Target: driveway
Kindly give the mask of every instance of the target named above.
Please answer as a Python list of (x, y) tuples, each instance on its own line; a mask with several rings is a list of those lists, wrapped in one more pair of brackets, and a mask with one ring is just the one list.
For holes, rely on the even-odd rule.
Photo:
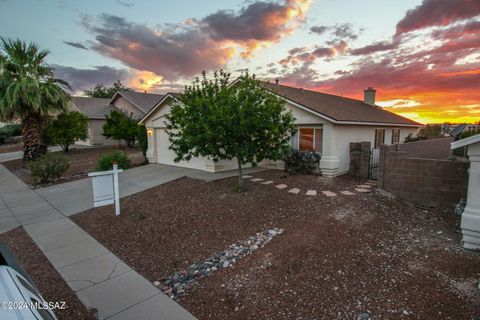
[[(207, 172), (179, 167), (156, 164), (150, 164), (127, 170), (119, 175), (120, 191), (120, 196), (125, 197), (133, 194), (186, 176), (192, 178), (210, 181), (221, 179), (237, 175), (237, 170), (217, 173)], [(90, 179), (83, 179), (75, 181), (56, 185), (39, 189), (36, 192), (64, 215), (69, 216), (93, 208), (93, 193)], [(266, 170), (263, 168), (248, 168), (243, 171), (246, 173), (252, 173)]]

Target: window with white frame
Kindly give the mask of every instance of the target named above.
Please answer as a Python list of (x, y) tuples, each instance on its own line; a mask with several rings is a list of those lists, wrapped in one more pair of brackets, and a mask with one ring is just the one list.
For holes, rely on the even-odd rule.
[(380, 145), (385, 143), (385, 129), (375, 129), (375, 135), (374, 148), (378, 148)]
[(322, 149), (323, 131), (321, 128), (299, 128), (297, 135), (298, 141), (297, 145), (299, 151), (309, 152), (313, 152), (322, 153)]
[(400, 129), (394, 129), (396, 128), (392, 129), (392, 144), (399, 143), (400, 141)]

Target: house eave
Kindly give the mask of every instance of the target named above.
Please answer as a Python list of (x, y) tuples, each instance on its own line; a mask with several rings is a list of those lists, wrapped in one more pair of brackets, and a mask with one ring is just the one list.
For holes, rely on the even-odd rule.
[(139, 124), (144, 124), (144, 123), (158, 108), (167, 98), (178, 99), (169, 93), (167, 93), (147, 114), (146, 113), (139, 122)]
[(476, 143), (480, 142), (480, 134), (476, 134), (478, 135), (471, 136), (457, 141), (451, 143), (451, 149), (454, 149), (470, 145)]
[(408, 127), (419, 128), (424, 126), (420, 124), (412, 124), (390, 123), (383, 122), (363, 121), (341, 120), (335, 119), (327, 116), (321, 113), (315, 111), (307, 107), (292, 100), (274, 93), (273, 93), (282, 99), (295, 106), (314, 115), (338, 125), (355, 125), (376, 126), (380, 126), (403, 127)]

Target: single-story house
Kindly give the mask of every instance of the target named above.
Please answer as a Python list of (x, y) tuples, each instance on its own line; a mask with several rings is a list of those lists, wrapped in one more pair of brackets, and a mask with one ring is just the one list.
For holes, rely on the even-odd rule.
[(141, 119), (165, 96), (157, 94), (135, 92), (119, 91), (110, 99), (86, 97), (72, 97), (69, 108), (70, 110), (79, 111), (88, 117), (89, 121), (89, 129), (87, 141), (77, 141), (76, 144), (87, 145), (111, 145), (118, 144), (119, 141), (109, 139), (103, 136), (103, 126), (106, 122), (106, 116), (113, 110), (120, 110), (133, 115), (134, 118)]
[(112, 98), (108, 104), (114, 105), (117, 109), (122, 110), (130, 114), (130, 113), (136, 118), (140, 120), (142, 118), (164, 97), (164, 95), (158, 94), (146, 93), (140, 92), (118, 91)]
[[(320, 169), (323, 175), (330, 176), (336, 176), (348, 172), (350, 163), (349, 154), (350, 142), (358, 142), (369, 141), (373, 147), (377, 148), (380, 144), (390, 144), (403, 142), (406, 136), (410, 134), (416, 134), (422, 125), (416, 122), (385, 110), (375, 105), (375, 89), (369, 88), (364, 91), (364, 101), (357, 100), (329, 94), (265, 82), (261, 82), (262, 87), (285, 100), (286, 104), (286, 110), (292, 112), (295, 119), (296, 131), (291, 138), (291, 147), (301, 151), (313, 151), (321, 154)], [(176, 157), (169, 148), (168, 136), (165, 131), (165, 115), (169, 113), (176, 94), (167, 94), (151, 111), (146, 114), (140, 122), (146, 124), (148, 135), (148, 147), (147, 156), (150, 162), (179, 166), (214, 172), (237, 169), (236, 161), (221, 161), (216, 163), (206, 158), (194, 158), (188, 162), (184, 161), (176, 163), (172, 160)], [(270, 166), (279, 164), (269, 161), (264, 161), (263, 165)]]

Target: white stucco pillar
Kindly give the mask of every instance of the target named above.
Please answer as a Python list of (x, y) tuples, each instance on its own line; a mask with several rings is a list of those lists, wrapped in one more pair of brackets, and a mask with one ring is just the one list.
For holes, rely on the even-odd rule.
[(157, 158), (157, 152), (156, 147), (157, 149), (156, 137), (156, 133), (155, 129), (151, 127), (147, 127), (147, 131), (148, 147), (146, 154), (147, 160), (151, 163), (156, 163), (158, 159)]
[(463, 237), (463, 247), (470, 249), (475, 249), (480, 250), (480, 134), (472, 137), (468, 138), (452, 143), (452, 149), (457, 147), (468, 146), (468, 154), (470, 162), (467, 199), (467, 203), (461, 219), (461, 226)]
[(339, 171), (340, 165), (339, 154), (336, 143), (335, 138), (335, 128), (333, 124), (323, 124), (323, 137), (322, 154), (320, 162), (320, 168), (322, 175), (329, 177), (333, 177), (337, 175)]

